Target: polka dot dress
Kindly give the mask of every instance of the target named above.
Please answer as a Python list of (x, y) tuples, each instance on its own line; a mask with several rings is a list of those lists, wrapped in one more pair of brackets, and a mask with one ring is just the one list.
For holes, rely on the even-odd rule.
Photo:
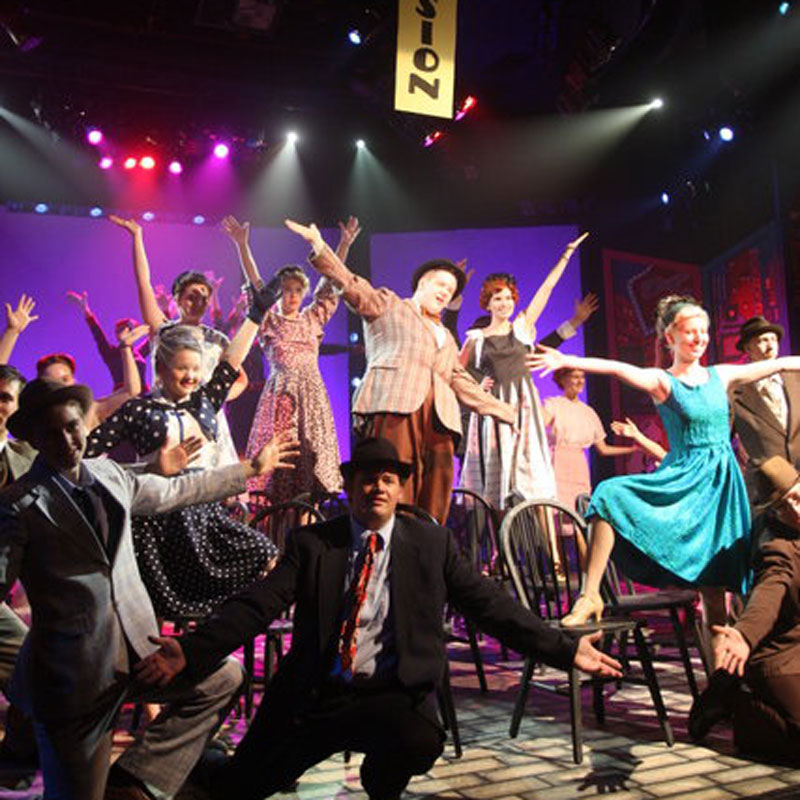
[[(268, 564), (279, 552), (274, 544), (263, 534), (232, 519), (222, 504), (217, 502), (190, 506), (162, 515), (134, 516), (132, 522), (134, 546), (139, 569), (158, 615), (166, 617), (208, 614), (227, 597), (250, 584), (264, 573)], [(223, 360), (215, 370), (211, 380), (179, 404), (171, 402), (157, 392), (128, 401), (111, 417), (91, 432), (86, 456), (97, 456), (123, 441), (132, 443), (138, 454), (151, 461), (163, 444), (175, 444), (193, 435), (199, 435), (212, 444), (216, 433), (216, 415), (238, 373)], [(192, 468), (208, 466), (213, 458), (213, 448), (206, 446)]]

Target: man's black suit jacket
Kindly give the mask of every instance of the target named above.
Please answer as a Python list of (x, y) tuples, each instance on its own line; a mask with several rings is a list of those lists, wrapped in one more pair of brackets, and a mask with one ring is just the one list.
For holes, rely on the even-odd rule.
[[(296, 603), (291, 648), (270, 684), (265, 702), (285, 706), (290, 714), (312, 704), (319, 688), (331, 669), (339, 635), (351, 538), (350, 517), (342, 516), (324, 523), (301, 528), (289, 536), (285, 553), (271, 574), (224, 603), (209, 621), (181, 640), (191, 676), (207, 674), (221, 658), (261, 632), (291, 604)], [(577, 642), (551, 627), (521, 605), (491, 579), (479, 575), (458, 550), (452, 532), (442, 527), (398, 515), (392, 532), (390, 558), (390, 611), (393, 615), (397, 657), (397, 678), (402, 686), (415, 690), (431, 691), (442, 681), (446, 660), (443, 620), (445, 603), (449, 601), (478, 624), (479, 628), (521, 653), (530, 654), (554, 667), (567, 668), (572, 664)]]

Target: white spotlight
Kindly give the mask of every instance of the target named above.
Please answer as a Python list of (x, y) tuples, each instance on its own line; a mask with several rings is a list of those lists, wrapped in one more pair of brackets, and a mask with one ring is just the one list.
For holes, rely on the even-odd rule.
[(651, 109), (659, 109), (663, 108), (664, 104), (664, 100), (662, 98), (659, 97), (652, 99), (649, 105)]
[(299, 137), (297, 133), (293, 131), (290, 131), (287, 135), (287, 141), (291, 144), (296, 144), (299, 139)]
[(362, 139), (357, 139), (355, 143), (357, 148), (360, 149), (364, 149), (366, 146), (366, 141)]

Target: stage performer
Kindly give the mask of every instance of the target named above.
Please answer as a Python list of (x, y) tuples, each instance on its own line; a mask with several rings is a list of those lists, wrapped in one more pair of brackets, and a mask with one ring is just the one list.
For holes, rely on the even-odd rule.
[(444, 733), (432, 704), (432, 693), (441, 683), (447, 659), (443, 626), (445, 603), (450, 603), (514, 649), (562, 669), (574, 668), (599, 676), (621, 675), (619, 663), (593, 648), (601, 633), (574, 637), (545, 624), (490, 578), (481, 576), (461, 554), (450, 530), (395, 512), (412, 465), (401, 460), (392, 444), (384, 439), (366, 439), (354, 446), (352, 460), (341, 465), (351, 514), (296, 530), (290, 537), (286, 553), (272, 574), (231, 600), (195, 632), (176, 639), (161, 638), (161, 649), (137, 668), (141, 680), (161, 686), (175, 678), (191, 679), (267, 628), (282, 610), (296, 603), (291, 650), (270, 683), (255, 718), (230, 761), (207, 777), (211, 798), (258, 800), (286, 789), (312, 766), (342, 749), (365, 753), (360, 772), (363, 789), (371, 800), (398, 800), (412, 776), (429, 770), (443, 750)]
[(507, 273), (495, 273), (484, 279), (480, 294), (480, 306), (491, 315), (489, 326), (470, 330), (460, 356), (462, 365), (476, 368), (486, 379), (482, 385), (516, 410), (515, 429), (498, 424), (489, 416), (474, 412), (470, 419), (466, 452), (461, 477), (461, 486), (478, 492), (498, 509), (503, 509), (515, 499), (552, 498), (556, 497), (556, 486), (538, 392), (531, 378), (526, 359), (533, 347), (536, 337), (536, 323), (577, 247), (589, 235), (585, 233), (568, 245), (560, 258), (539, 287), (525, 310), (512, 320), (519, 297), (515, 278)]
[(636, 453), (637, 447), (631, 445), (625, 446), (611, 445), (606, 442), (606, 435), (602, 422), (594, 409), (580, 399), (579, 395), (585, 387), (585, 373), (580, 369), (565, 368), (556, 371), (552, 378), (562, 391), (563, 395), (549, 397), (544, 402), (544, 423), (551, 430), (552, 454), (558, 500), (571, 509), (575, 509), (575, 499), (581, 494), (591, 494), (592, 489), (587, 449), (593, 446), (601, 456), (611, 457)]
[[(109, 459), (85, 459), (86, 432), (84, 417), (91, 404), (90, 388), (36, 379), (21, 392), (17, 411), (8, 420), (8, 430), (16, 437), (29, 441), (39, 453), (31, 469), (0, 493), (0, 597), (5, 595), (18, 577), (23, 582), (31, 607), (31, 629), (14, 668), (11, 693), (33, 714), (46, 797), (70, 800), (174, 797), (210, 737), (228, 713), (244, 675), (234, 658), (216, 663), (200, 680), (176, 683), (167, 692), (146, 688), (132, 679), (132, 664), (153, 651), (152, 639), (159, 634), (155, 616), (135, 563), (131, 541), (131, 514), (169, 511), (186, 503), (210, 501), (244, 490), (245, 480), (254, 473), (280, 467), (292, 448), (274, 443), (252, 462), (170, 479), (129, 472)], [(129, 747), (112, 768), (112, 786), (107, 789), (114, 724), (124, 701), (149, 700), (166, 704), (158, 718), (147, 727), (141, 740)]]
[[(214, 287), (206, 275), (194, 270), (183, 271), (175, 279), (172, 286), (172, 294), (180, 314), (178, 321), (171, 321), (162, 310), (151, 282), (150, 268), (144, 244), (142, 227), (135, 219), (125, 219), (109, 214), (109, 221), (128, 231), (132, 235), (134, 267), (140, 308), (145, 323), (150, 326), (154, 357), (154, 381), (159, 380), (155, 363), (160, 334), (168, 325), (179, 324), (195, 326), (202, 335), (203, 354), (202, 365), (202, 382), (208, 381), (230, 341), (225, 334), (203, 323)], [(215, 451), (212, 462), (214, 466), (236, 463), (238, 458), (224, 410), (220, 408), (217, 414), (218, 433), (214, 443)], [(237, 376), (225, 399), (235, 399), (247, 387), (247, 376), (242, 368)]]
[[(142, 577), (157, 613), (168, 618), (207, 614), (226, 598), (263, 574), (278, 552), (274, 544), (260, 532), (233, 519), (220, 502), (185, 507), (171, 513), (133, 517), (134, 548)], [(164, 330), (156, 354), (158, 384), (151, 394), (125, 404), (119, 411), (91, 433), (86, 453), (95, 457), (123, 441), (129, 441), (145, 461), (156, 461), (162, 447), (199, 440), (203, 446), (190, 471), (215, 466), (208, 445), (218, 434), (217, 415), (238, 372), (242, 359), (252, 344), (267, 305), (259, 308), (257, 294), (255, 304), (208, 382), (201, 382), (203, 348), (196, 326), (175, 325)]]
[[(99, 354), (111, 374), (114, 392), (124, 386), (125, 382), (123, 356), (120, 345), (115, 345), (110, 342), (88, 302), (88, 292), (84, 290), (80, 293), (68, 290), (66, 294), (67, 300), (80, 308), (94, 340)], [(146, 359), (143, 353), (146, 348), (146, 340), (132, 349), (132, 354), (138, 370), (142, 387), (144, 391), (148, 390), (146, 378)], [(138, 327), (138, 321), (132, 318), (124, 317), (117, 320), (114, 327), (117, 338), (121, 332)]]
[[(250, 490), (265, 490), (272, 503), (285, 502), (304, 492), (339, 492), (342, 486), (339, 471), (340, 461), (336, 431), (327, 391), (319, 369), (319, 347), (324, 334), (324, 327), (338, 308), (339, 294), (330, 280), (322, 276), (315, 288), (311, 304), (300, 308), (309, 288), (309, 280), (301, 266), (289, 265), (276, 272), (280, 288), (280, 300), (266, 315), (259, 331), (259, 341), (271, 369), (253, 419), (247, 447), (247, 454), (255, 452), (277, 433), (290, 431), (300, 442), (300, 457), (292, 473), (274, 473), (267, 478), (250, 481)], [(240, 223), (231, 215), (222, 220), (223, 229), (236, 245), (245, 274), (252, 285), (260, 288), (263, 282), (249, 245), (249, 223)], [(340, 223), (341, 234), (337, 255), (343, 262), (360, 231), (358, 220), (351, 216), (346, 224)]]
[[(751, 501), (755, 495), (753, 476), (756, 466), (770, 457), (779, 455), (800, 468), (800, 375), (776, 373), (759, 381), (736, 387), (730, 391), (729, 398), (733, 413), (733, 424), (746, 460), (745, 479)], [(737, 349), (745, 353), (749, 362), (758, 362), (777, 358), (784, 331), (781, 325), (770, 322), (761, 315), (746, 320), (740, 328)]]
[[(772, 456), (753, 471), (753, 481), (756, 492), (756, 511), (761, 512), (754, 521), (754, 534), (760, 545), (755, 561), (755, 583), (744, 610), (734, 625), (719, 628), (715, 655), (715, 670), (706, 689), (694, 703), (689, 718), (689, 732), (693, 739), (700, 740), (722, 719), (732, 716), (735, 743), (740, 750), (763, 759), (790, 760), (796, 767), (800, 762), (800, 472), (782, 456)], [(743, 677), (749, 691), (742, 691), (740, 681)]]
[(703, 589), (707, 623), (725, 623), (724, 588), (743, 593), (750, 581), (750, 513), (744, 483), (730, 443), (727, 389), (785, 370), (800, 370), (800, 356), (741, 365), (727, 364), (705, 367), (700, 363), (709, 343), (709, 316), (693, 298), (673, 295), (662, 299), (658, 304), (656, 329), (673, 353), (669, 369), (642, 368), (619, 361), (566, 355), (548, 348), (532, 356), (532, 362), (545, 372), (566, 367), (615, 376), (632, 387), (648, 393), (654, 401), (668, 435), (670, 451), (655, 473), (616, 477), (602, 482), (595, 488), (587, 515), (590, 520), (590, 553), (583, 592), (569, 615), (562, 620), (563, 625), (578, 625), (602, 614), (603, 604), (598, 591), (610, 554), (628, 578), (650, 585), (693, 585)]
[(312, 245), (311, 265), (340, 288), (347, 305), (363, 319), (367, 370), (353, 398), (353, 411), (359, 437), (378, 436), (391, 440), (403, 459), (413, 464), (412, 476), (403, 486), (403, 501), (420, 506), (442, 523), (447, 519), (453, 480), (454, 441), (462, 434), (458, 400), (483, 414), (490, 414), (512, 426), (516, 418), (514, 409), (483, 390), (459, 362), (455, 339), (438, 319), (444, 308), (463, 288), (466, 278), (462, 268), (448, 259), (435, 259), (419, 265), (412, 277), (413, 297), (403, 299), (387, 288), (376, 289), (365, 279), (352, 273), (325, 243), (315, 225), (306, 226), (287, 219), (286, 225)]

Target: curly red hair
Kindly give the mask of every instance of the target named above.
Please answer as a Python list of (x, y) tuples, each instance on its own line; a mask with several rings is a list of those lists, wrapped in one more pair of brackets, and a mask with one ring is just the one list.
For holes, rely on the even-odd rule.
[(479, 303), (481, 309), (488, 310), (488, 304), (494, 294), (504, 289), (509, 289), (515, 304), (519, 301), (519, 293), (515, 281), (512, 279), (490, 276), (483, 283), (480, 290)]

